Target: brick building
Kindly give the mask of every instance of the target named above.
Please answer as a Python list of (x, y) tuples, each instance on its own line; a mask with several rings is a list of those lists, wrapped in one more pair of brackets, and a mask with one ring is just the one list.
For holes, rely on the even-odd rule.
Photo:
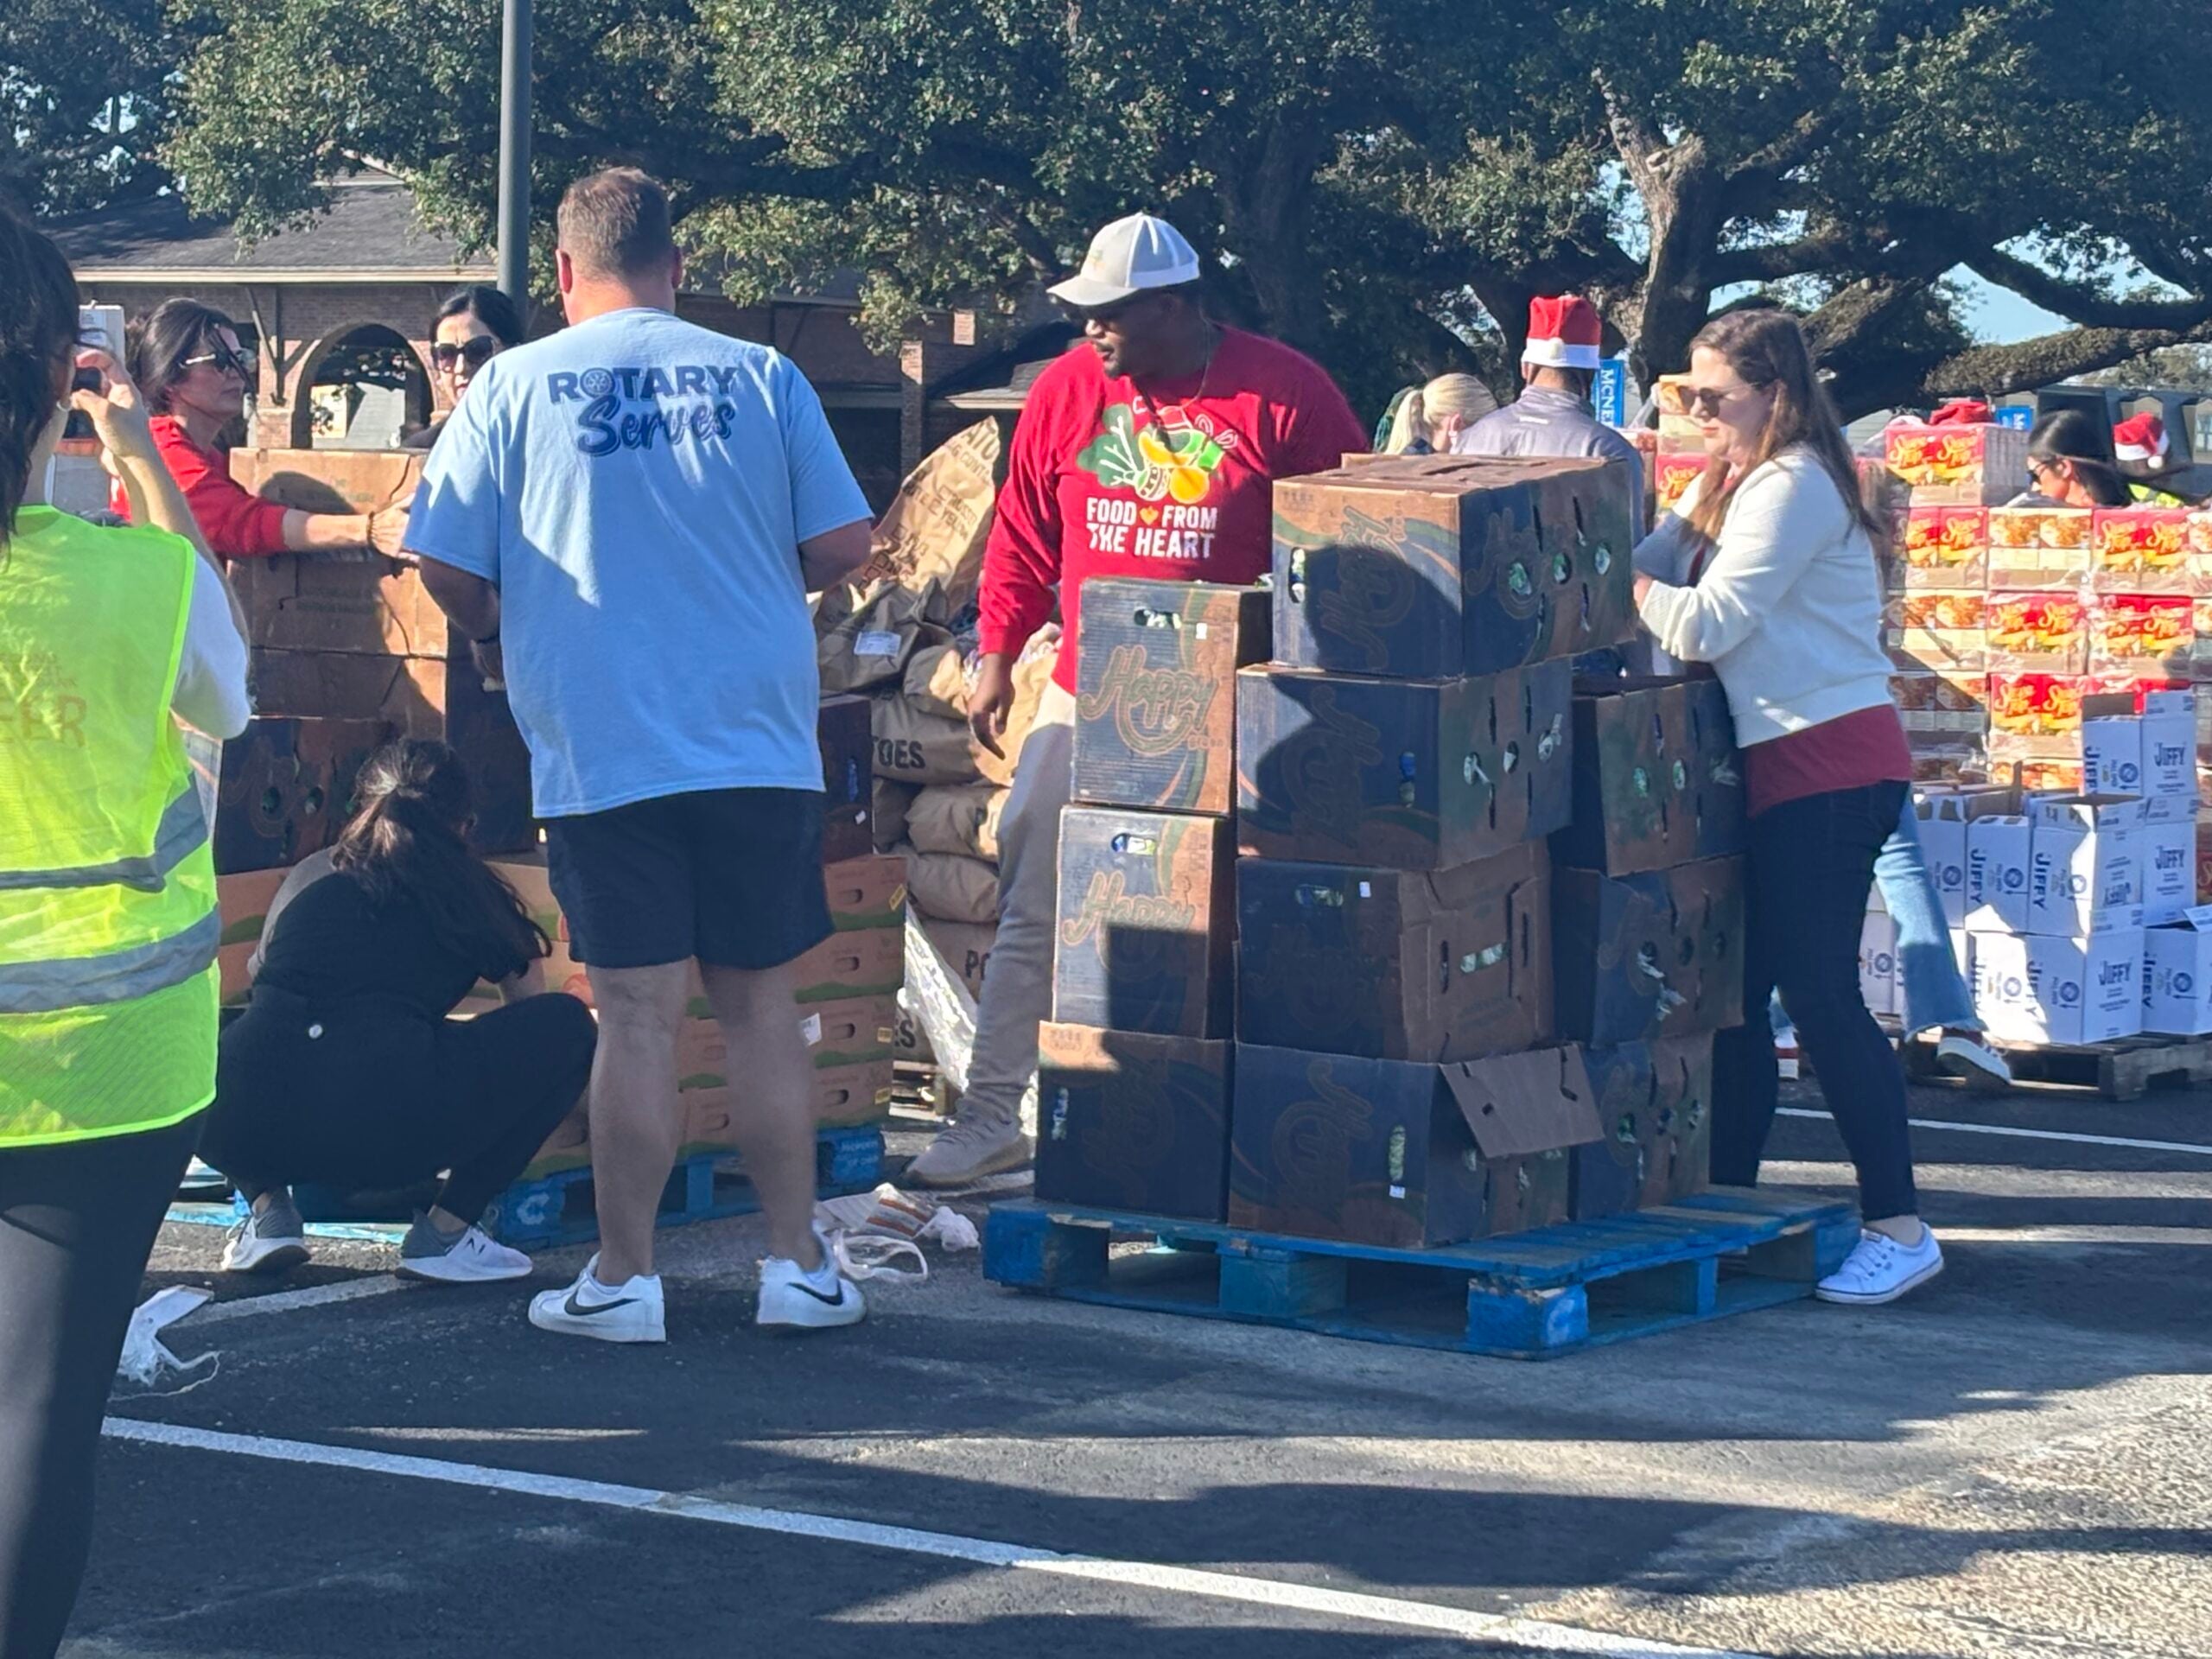
[[(436, 304), (457, 284), (494, 280), (489, 260), (421, 224), (410, 188), (392, 175), (371, 170), (333, 186), (331, 209), (308, 226), (244, 245), (226, 223), (194, 219), (173, 194), (48, 223), (46, 226), (73, 263), (86, 300), (118, 304), (135, 318), (172, 296), (196, 298), (231, 315), (258, 367), (248, 442), (266, 447), (378, 446), (438, 413), (435, 385), (429, 372), (429, 330)], [(870, 502), (880, 510), (929, 446), (976, 416), (932, 397), (937, 383), (971, 385), (975, 370), (997, 355), (970, 312), (940, 313), (924, 318), (896, 353), (872, 352), (857, 330), (856, 283), (848, 279), (816, 296), (781, 296), (760, 307), (739, 307), (717, 292), (688, 292), (679, 298), (679, 313), (707, 327), (777, 346), (809, 376)], [(359, 432), (331, 411), (360, 397), (348, 380), (365, 360), (378, 363), (387, 418), (365, 423)], [(558, 325), (556, 312), (537, 318), (540, 329)]]

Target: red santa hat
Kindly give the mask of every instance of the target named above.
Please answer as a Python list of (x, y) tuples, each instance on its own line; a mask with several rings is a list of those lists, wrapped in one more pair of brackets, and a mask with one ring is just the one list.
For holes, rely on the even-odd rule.
[(2165, 466), (2171, 442), (2163, 422), (2156, 414), (2146, 411), (2128, 417), (2116, 423), (2112, 430), (2115, 455), (2120, 462), (2139, 464), (2154, 470)]
[(1595, 371), (1599, 366), (1600, 321), (1593, 308), (1579, 296), (1535, 296), (1530, 302), (1528, 335), (1522, 362), (1534, 366)]
[(1932, 425), (1975, 425), (1991, 423), (1995, 418), (1992, 406), (1984, 400), (1968, 397), (1949, 399), (1930, 413), (1927, 423)]

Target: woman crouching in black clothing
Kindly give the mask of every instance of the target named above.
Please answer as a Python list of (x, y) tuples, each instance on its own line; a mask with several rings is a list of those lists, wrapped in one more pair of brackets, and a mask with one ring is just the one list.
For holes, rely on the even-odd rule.
[[(529, 1258), (488, 1238), (474, 1223), (521, 1171), (581, 1096), (590, 1071), (597, 1031), (589, 1009), (573, 995), (543, 992), (539, 963), (550, 946), (511, 888), (466, 847), (471, 791), (466, 768), (443, 744), (407, 738), (374, 756), (359, 778), (360, 807), (335, 846), (296, 868), (270, 906), (247, 1010), (221, 1037), (215, 1100), (201, 1141), (202, 1156), (232, 1179), (252, 1205), (223, 1253), (226, 1270), (272, 1272), (308, 1260), (303, 1226), (289, 1190), (293, 1182), (329, 1183), (351, 1190), (401, 1187), (446, 1173), (437, 1199), (403, 1239), (399, 1274), (441, 1282), (480, 1282), (527, 1275)], [(503, 1005), (467, 1020), (448, 1017), (480, 979), (499, 983)]]

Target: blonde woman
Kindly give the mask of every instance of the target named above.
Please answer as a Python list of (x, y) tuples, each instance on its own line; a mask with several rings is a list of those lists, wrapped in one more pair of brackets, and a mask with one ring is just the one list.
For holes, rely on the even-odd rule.
[(1751, 1185), (1777, 1104), (1777, 1067), (1767, 1004), (1777, 986), (1856, 1169), (1866, 1230), (1847, 1262), (1817, 1287), (1823, 1300), (1866, 1305), (1891, 1301), (1942, 1271), (1942, 1250), (1918, 1216), (1903, 1072), (1860, 995), (1856, 952), (1877, 857), (1900, 823), (1911, 765), (1878, 639), (1880, 600), (1872, 536), (1878, 531), (1859, 495), (1854, 465), (1796, 320), (1781, 311), (1755, 309), (1715, 319), (1693, 341), (1687, 397), (1711, 459), (1674, 515), (1637, 548), (1636, 587), (1639, 613), (1661, 648), (1681, 661), (1710, 663), (1725, 687), (1743, 751), (1751, 820), (1744, 1024), (1716, 1037), (1712, 1174), (1721, 1184)]
[(1498, 407), (1496, 398), (1482, 381), (1470, 373), (1449, 373), (1402, 392), (1395, 402), (1382, 448), (1384, 453), (1419, 454), (1452, 453), (1455, 439), (1466, 427)]

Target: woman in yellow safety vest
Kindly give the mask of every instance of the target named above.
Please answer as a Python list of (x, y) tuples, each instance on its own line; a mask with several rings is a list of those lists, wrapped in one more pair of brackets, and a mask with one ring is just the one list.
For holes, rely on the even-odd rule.
[[(147, 1260), (213, 1090), (217, 1029), (215, 880), (204, 810), (178, 728), (181, 719), (219, 739), (246, 725), (245, 646), (235, 601), (159, 457), (135, 389), (105, 353), (79, 350), (77, 286), (59, 251), (28, 223), (0, 210), (0, 1659), (51, 1659), (73, 1604), (90, 1541), (92, 1465), (106, 1399)], [(100, 529), (45, 504), (48, 467), (72, 406), (89, 417), (142, 528)]]

